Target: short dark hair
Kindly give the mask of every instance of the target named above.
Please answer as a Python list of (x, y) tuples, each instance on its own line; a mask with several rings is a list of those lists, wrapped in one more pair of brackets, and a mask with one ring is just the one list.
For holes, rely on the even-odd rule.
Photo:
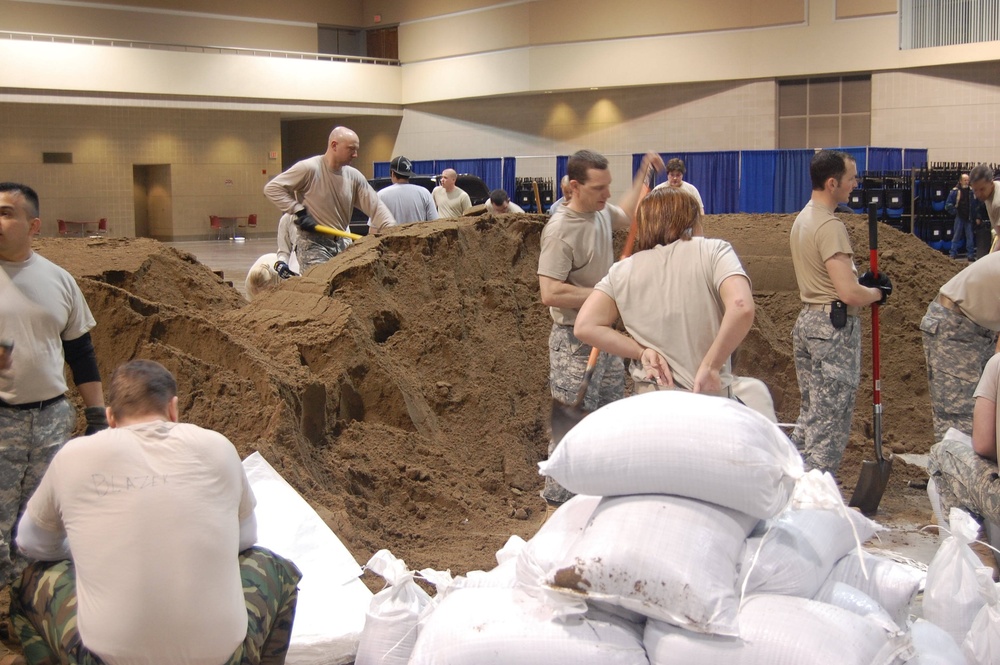
[(169, 403), (177, 394), (177, 386), (175, 378), (167, 369), (157, 362), (149, 360), (134, 360), (118, 367), (112, 374), (108, 396), (108, 404), (113, 415), (117, 418), (167, 413)]
[(985, 181), (994, 181), (994, 172), (992, 168), (986, 164), (979, 164), (971, 170), (969, 175), (970, 179), (970, 183)]
[(589, 150), (580, 150), (573, 154), (569, 159), (567, 163), (567, 174), (571, 180), (574, 180), (582, 184), (586, 183), (589, 169), (607, 170), (608, 166), (608, 162), (607, 158), (600, 154)]
[(495, 189), (490, 192), (490, 199), (491, 203), (495, 206), (500, 206), (504, 204), (510, 200), (508, 195), (506, 191), (502, 189)]
[(687, 173), (685, 164), (683, 160), (675, 157), (670, 159), (665, 166), (667, 173), (677, 172), (678, 171), (683, 174)]
[(33, 219), (39, 217), (40, 211), (39, 198), (37, 192), (29, 186), (23, 184), (12, 182), (0, 182), (0, 193), (16, 192), (21, 194), (29, 206), (28, 212)]
[(831, 177), (839, 181), (846, 172), (848, 161), (855, 162), (854, 158), (842, 151), (826, 150), (821, 150), (812, 157), (810, 165), (810, 174), (813, 191), (820, 191), (825, 189), (825, 183)]

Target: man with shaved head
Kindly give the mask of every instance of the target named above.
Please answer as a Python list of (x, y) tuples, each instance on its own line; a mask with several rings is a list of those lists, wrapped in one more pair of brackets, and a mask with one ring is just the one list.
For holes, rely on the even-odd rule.
[(295, 223), (301, 231), (295, 250), (302, 272), (311, 266), (328, 261), (351, 244), (349, 238), (326, 234), (316, 230), (321, 227), (343, 232), (348, 231), (353, 209), (357, 207), (370, 217), (372, 233), (377, 234), (386, 228), (396, 225), (396, 221), (362, 173), (349, 165), (357, 157), (360, 144), (357, 133), (345, 127), (336, 127), (331, 132), (325, 153), (298, 162), (265, 185), (264, 193), (282, 212), (296, 215)]
[(444, 170), (440, 178), (440, 185), (433, 190), (432, 195), (441, 218), (462, 216), (466, 210), (472, 207), (471, 199), (465, 191), (456, 186), (457, 178), (457, 172), (450, 168)]

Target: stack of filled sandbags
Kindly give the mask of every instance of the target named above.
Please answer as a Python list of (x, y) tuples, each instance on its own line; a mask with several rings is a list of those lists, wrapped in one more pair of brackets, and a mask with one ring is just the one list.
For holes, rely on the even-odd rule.
[(462, 582), (439, 591), (438, 606), (421, 620), (410, 662), (452, 665), (495, 663), (644, 663), (827, 664), (864, 665), (905, 662), (915, 655), (912, 642), (901, 628), (920, 580), (895, 562), (849, 553), (874, 533), (878, 526), (843, 505), (832, 479), (816, 481), (818, 474), (803, 474), (802, 460), (788, 438), (772, 422), (734, 401), (673, 391), (651, 393), (618, 401), (591, 414), (566, 436), (541, 470), (578, 496), (563, 505), (519, 551), (513, 576), (507, 563), (502, 582), (494, 585)]

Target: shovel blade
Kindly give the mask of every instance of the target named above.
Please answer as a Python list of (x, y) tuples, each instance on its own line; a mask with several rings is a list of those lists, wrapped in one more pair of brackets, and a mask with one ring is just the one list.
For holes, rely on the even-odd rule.
[(878, 507), (888, 483), (892, 465), (892, 458), (875, 461), (864, 461), (861, 470), (857, 484), (848, 505), (852, 507), (857, 507), (865, 516), (871, 516), (877, 513)]

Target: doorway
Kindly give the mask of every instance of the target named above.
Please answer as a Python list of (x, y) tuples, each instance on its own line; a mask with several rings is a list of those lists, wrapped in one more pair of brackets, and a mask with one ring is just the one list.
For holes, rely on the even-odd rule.
[(135, 237), (148, 237), (160, 240), (173, 240), (174, 234), (172, 211), (171, 167), (167, 164), (158, 165), (133, 165), (133, 181), (135, 220)]

